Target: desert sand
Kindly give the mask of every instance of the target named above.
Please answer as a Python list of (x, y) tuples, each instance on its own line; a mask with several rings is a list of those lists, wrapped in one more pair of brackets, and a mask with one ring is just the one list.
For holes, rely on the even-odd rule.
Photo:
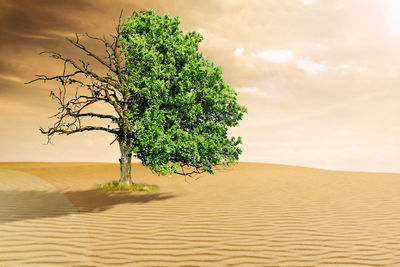
[(400, 174), (342, 172), (272, 164), (240, 163), (229, 169), (220, 169), (214, 176), (202, 175), (198, 180), (186, 179), (180, 176), (163, 177), (152, 174), (147, 168), (138, 164), (133, 164), (133, 181), (159, 185), (161, 190), (151, 193), (103, 192), (92, 189), (94, 184), (105, 183), (118, 178), (120, 167), (116, 164), (90, 163), (0, 163), (0, 266), (32, 265), (37, 266), (272, 266), (391, 266), (400, 265)]

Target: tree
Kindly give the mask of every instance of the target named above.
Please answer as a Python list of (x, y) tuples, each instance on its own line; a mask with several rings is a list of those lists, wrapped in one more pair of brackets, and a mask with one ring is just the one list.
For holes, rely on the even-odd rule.
[[(121, 150), (120, 167), (121, 175), (119, 183), (131, 185), (131, 160), (134, 155), (159, 175), (177, 174), (190, 175), (204, 172), (213, 173), (213, 167), (219, 165), (228, 165), (237, 161), (241, 151), (238, 146), (241, 142), (241, 138), (227, 137), (228, 127), (236, 126), (238, 122), (247, 111), (245, 107), (238, 104), (235, 90), (225, 83), (222, 76), (222, 69), (209, 62), (198, 50), (198, 45), (204, 38), (194, 30), (185, 34), (177, 27), (180, 23), (179, 17), (159, 16), (152, 9), (134, 13), (126, 19), (119, 18), (115, 34), (111, 35), (111, 41), (85, 34), (87, 38), (100, 42), (104, 45), (105, 56), (100, 56), (89, 49), (81, 41), (82, 35), (76, 34), (76, 38), (67, 40), (86, 54), (87, 60), (74, 60), (55, 52), (42, 52), (62, 62), (64, 67), (63, 73), (57, 76), (37, 75), (33, 81), (56, 81), (60, 85), (58, 95), (51, 91), (50, 96), (58, 101), (59, 111), (54, 116), (58, 120), (46, 130), (41, 128), (41, 133), (47, 134), (49, 142), (55, 134), (70, 134), (89, 131), (103, 131), (114, 134)], [(96, 113), (90, 110), (99, 101), (113, 108), (113, 114)], [(93, 126), (84, 124), (84, 118), (96, 118), (108, 121), (108, 126)], [(103, 74), (93, 68), (90, 59), (103, 67)], [(67, 90), (67, 86), (76, 86), (76, 91), (72, 97)]]

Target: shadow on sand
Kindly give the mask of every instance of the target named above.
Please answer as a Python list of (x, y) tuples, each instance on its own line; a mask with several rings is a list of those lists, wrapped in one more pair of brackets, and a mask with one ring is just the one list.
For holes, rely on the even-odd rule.
[(142, 194), (126, 192), (114, 192), (95, 190), (71, 191), (62, 192), (52, 191), (14, 191), (0, 191), (0, 224), (10, 222), (32, 219), (70, 215), (78, 213), (82, 213), (101, 212), (109, 209), (116, 205), (123, 204), (143, 204), (155, 201), (167, 200), (176, 196), (168, 193), (150, 193)]

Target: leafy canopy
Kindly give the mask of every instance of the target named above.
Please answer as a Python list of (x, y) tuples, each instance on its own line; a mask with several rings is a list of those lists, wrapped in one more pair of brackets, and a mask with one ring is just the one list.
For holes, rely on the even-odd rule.
[(153, 10), (137, 12), (122, 21), (119, 41), (125, 63), (123, 70), (125, 78), (121, 85), (121, 90), (128, 91), (129, 119), (129, 137), (132, 153), (155, 172), (164, 175), (173, 173), (178, 171), (178, 167), (189, 167), (193, 169), (213, 173), (212, 167), (221, 164), (226, 165), (236, 162), (242, 151), (238, 146), (241, 142), (241, 138), (227, 137), (228, 127), (236, 126), (238, 122), (247, 111), (245, 107), (237, 104), (237, 93), (223, 80), (221, 68), (208, 61), (198, 50), (198, 45), (204, 38), (195, 31), (184, 34), (178, 27), (180, 22), (178, 17), (171, 18), (167, 15), (163, 16), (156, 15)]

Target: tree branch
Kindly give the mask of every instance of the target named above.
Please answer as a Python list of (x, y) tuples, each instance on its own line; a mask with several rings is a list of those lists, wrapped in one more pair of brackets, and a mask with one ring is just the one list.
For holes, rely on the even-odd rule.
[(43, 128), (40, 128), (41, 133), (50, 136), (54, 135), (56, 133), (63, 134), (67, 134), (67, 135), (80, 132), (89, 131), (99, 130), (104, 131), (115, 134), (118, 134), (118, 130), (114, 129), (104, 128), (106, 127), (94, 126), (86, 126), (72, 130), (58, 129), (54, 127), (49, 128), (46, 132)]
[[(129, 128), (129, 123), (126, 113), (128, 110), (128, 96), (127, 89), (122, 86), (125, 81), (125, 77), (122, 71), (123, 67), (121, 61), (122, 52), (120, 48), (120, 43), (122, 22), (122, 10), (121, 12), (117, 28), (117, 32), (113, 39), (112, 43), (108, 42), (105, 37), (101, 38), (93, 37), (86, 33), (85, 36), (96, 41), (100, 41), (104, 44), (107, 55), (104, 57), (99, 56), (81, 42), (80, 38), (82, 35), (75, 34), (75, 38), (66, 38), (72, 45), (83, 51), (97, 62), (106, 67), (107, 73), (102, 75), (91, 68), (89, 62), (81, 59), (75, 60), (64, 56), (57, 52), (49, 51), (40, 52), (47, 55), (64, 63), (64, 69), (62, 74), (54, 76), (36, 75), (35, 79), (26, 83), (27, 84), (40, 80), (44, 82), (53, 80), (60, 83), (59, 92), (56, 96), (52, 90), (49, 96), (56, 100), (60, 106), (58, 111), (53, 117), (58, 118), (54, 125), (45, 130), (41, 128), (39, 129), (43, 134), (47, 134), (49, 141), (54, 134), (71, 134), (79, 132), (99, 130), (111, 133), (118, 137), (127, 133)], [(118, 128), (110, 130), (110, 126), (106, 127), (96, 126), (83, 126), (81, 122), (82, 118), (93, 118), (108, 119), (117, 124)], [(103, 101), (113, 106), (117, 115), (106, 114), (102, 114), (85, 110), (84, 109), (99, 101)], [(71, 95), (66, 94), (67, 86), (72, 84), (76, 86), (75, 98), (65, 99)], [(89, 91), (84, 94), (78, 94), (78, 90), (82, 87)], [(66, 73), (66, 68), (71, 66), (73, 73)]]
[(52, 51), (46, 51), (39, 53), (42, 54), (48, 54), (53, 58), (64, 61), (65, 63), (69, 63), (70, 64), (76, 69), (80, 71), (79, 73), (82, 73), (86, 75), (84, 76), (89, 76), (101, 82), (109, 84), (115, 88), (119, 85), (110, 77), (103, 77), (97, 74), (91, 70), (89, 70), (89, 63), (87, 63), (81, 60), (80, 62), (82, 63), (82, 67), (77, 64), (74, 60), (67, 58), (65, 58), (60, 54), (56, 52)]
[(84, 114), (76, 113), (67, 113), (69, 116), (74, 117), (90, 117), (105, 118), (110, 119), (114, 122), (118, 122), (118, 118), (114, 116), (110, 115), (106, 115), (94, 113), (88, 112), (90, 113), (82, 113)]
[[(103, 77), (95, 73), (88, 68), (89, 64), (81, 60), (82, 67), (77, 64), (74, 60), (68, 58), (64, 58), (60, 53), (50, 51), (46, 51), (41, 53), (41, 55), (45, 53), (56, 59), (62, 60), (65, 64), (69, 63), (71, 65), (77, 70), (75, 74), (81, 73), (94, 79), (104, 84), (113, 86), (115, 89), (119, 85), (109, 77)], [(116, 97), (116, 90), (103, 85), (92, 81), (92, 87), (95, 87), (104, 90), (105, 96), (107, 98), (106, 102), (110, 103), (121, 118), (125, 118), (124, 117), (123, 111), (117, 103), (118, 99), (113, 99), (111, 96), (109, 91), (112, 91)], [(65, 77), (66, 75), (55, 76), (53, 77), (48, 77), (44, 75), (38, 75), (41, 76), (34, 80), (42, 80), (44, 81), (48, 80), (57, 79), (64, 85), (67, 83), (63, 80), (71, 77)], [(82, 82), (74, 79), (69, 79), (71, 82), (83, 84)]]
[(116, 72), (119, 76), (121, 74), (120, 67), (120, 56), (118, 52), (119, 42), (119, 40), (121, 32), (120, 30), (122, 13), (123, 13), (123, 9), (122, 9), (120, 14), (118, 24), (116, 28), (117, 35), (116, 36), (114, 40), (113, 46), (113, 50), (115, 58), (115, 66)]
[[(76, 32), (75, 34), (76, 36), (76, 40), (73, 40), (69, 38), (66, 38), (69, 42), (80, 49), (84, 51), (91, 57), (95, 59), (100, 63), (105, 66), (112, 71), (117, 74), (117, 70), (110, 64), (108, 64), (103, 60), (87, 48), (81, 43), (80, 44), (79, 36)], [(93, 37), (92, 39), (94, 39)]]

